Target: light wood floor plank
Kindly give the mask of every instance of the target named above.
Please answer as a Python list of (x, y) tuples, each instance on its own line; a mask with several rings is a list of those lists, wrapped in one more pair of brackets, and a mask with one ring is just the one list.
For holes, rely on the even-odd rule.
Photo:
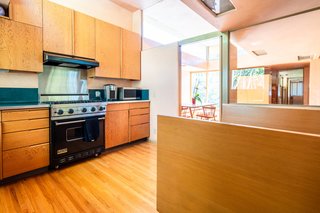
[(64, 168), (33, 177), (0, 187), (0, 213), (23, 212), (89, 212), (148, 212), (146, 213), (156, 212), (156, 144), (149, 142), (145, 142), (122, 148), (111, 153), (107, 153), (95, 159), (91, 159), (87, 161)]

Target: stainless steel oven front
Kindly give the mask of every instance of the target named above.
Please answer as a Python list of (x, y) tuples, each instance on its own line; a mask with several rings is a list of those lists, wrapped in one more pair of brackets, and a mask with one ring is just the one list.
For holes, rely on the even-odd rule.
[(99, 155), (104, 149), (105, 119), (105, 115), (99, 115), (89, 117), (98, 119), (99, 123), (99, 136), (93, 141), (88, 142), (85, 139), (84, 131), (86, 119), (82, 117), (78, 118), (58, 120), (51, 120), (51, 136), (52, 140), (51, 147), (51, 168), (57, 168), (62, 165), (68, 163), (82, 159), (92, 156)]

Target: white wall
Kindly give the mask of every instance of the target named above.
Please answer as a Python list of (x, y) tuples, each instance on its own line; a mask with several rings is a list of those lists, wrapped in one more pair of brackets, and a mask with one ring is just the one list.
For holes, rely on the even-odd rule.
[(19, 88), (38, 88), (38, 74), (34, 73), (24, 72), (19, 72), (0, 70), (0, 87), (7, 88), (12, 88), (10, 87)]
[(320, 59), (315, 59), (317, 60), (312, 60), (310, 63), (310, 74), (309, 93), (309, 104), (312, 105), (320, 105), (320, 83), (319, 85), (320, 77)]
[(157, 115), (161, 115), (178, 116), (179, 84), (178, 85), (179, 77), (179, 68), (178, 45), (179, 44), (175, 43), (164, 46), (146, 50), (142, 51), (142, 81), (134, 83), (134, 86), (150, 89), (151, 111), (151, 132), (150, 141), (156, 141), (157, 137)]
[(115, 25), (119, 26), (128, 30), (132, 30), (133, 18), (133, 13), (108, 0), (49, 0), (51, 1), (64, 6), (75, 10), (107, 22)]

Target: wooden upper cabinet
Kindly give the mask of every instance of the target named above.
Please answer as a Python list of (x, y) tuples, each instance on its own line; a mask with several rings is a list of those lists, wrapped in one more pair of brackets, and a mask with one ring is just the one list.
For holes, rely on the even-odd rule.
[(76, 56), (94, 59), (95, 57), (95, 20), (94, 18), (81, 13), (75, 11), (74, 14), (74, 55)]
[(44, 39), (43, 50), (45, 51), (63, 54), (72, 55), (73, 53), (73, 10), (67, 8), (51, 2), (47, 0), (43, 0), (43, 41)]
[(41, 72), (43, 71), (42, 46), (42, 32), (41, 28), (17, 22), (9, 20), (4, 18), (0, 18), (0, 69), (16, 70), (20, 71)]
[(120, 78), (121, 62), (121, 28), (96, 19), (96, 60), (99, 61), (100, 65), (99, 67), (95, 68), (94, 76), (99, 77)]
[(11, 18), (15, 21), (24, 23), (39, 27), (42, 27), (42, 0), (11, 0), (10, 3), (10, 14)]
[(122, 78), (127, 79), (136, 80), (140, 80), (141, 78), (141, 37), (139, 34), (126, 30), (122, 29)]

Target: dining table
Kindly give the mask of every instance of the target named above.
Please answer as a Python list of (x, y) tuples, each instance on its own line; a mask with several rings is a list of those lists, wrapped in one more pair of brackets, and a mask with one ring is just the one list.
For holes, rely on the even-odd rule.
[(183, 104), (181, 105), (182, 109), (186, 109), (189, 110), (190, 116), (192, 118), (194, 118), (194, 113), (197, 111), (195, 110), (201, 109), (203, 109), (201, 108), (205, 106), (216, 105), (212, 103), (198, 103), (194, 104), (190, 103), (185, 103), (187, 104)]

